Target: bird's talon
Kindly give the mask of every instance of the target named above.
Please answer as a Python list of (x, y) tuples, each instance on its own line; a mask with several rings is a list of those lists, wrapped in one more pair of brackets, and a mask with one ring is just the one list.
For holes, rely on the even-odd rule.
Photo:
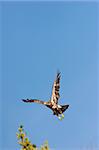
[(63, 117), (61, 118), (64, 118), (64, 114), (60, 115)]
[(62, 120), (62, 117), (59, 116), (58, 119), (61, 120)]
[(64, 118), (61, 116), (59, 116), (58, 119), (61, 120)]

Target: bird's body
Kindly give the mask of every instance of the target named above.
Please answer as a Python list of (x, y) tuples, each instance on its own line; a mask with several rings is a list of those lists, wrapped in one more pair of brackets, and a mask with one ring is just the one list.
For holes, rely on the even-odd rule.
[[(35, 99), (25, 99), (27, 100), (23, 99), (22, 99), (24, 102), (31, 103), (35, 102), (36, 103), (42, 104), (46, 106), (52, 110), (53, 111), (53, 115), (55, 115), (59, 117), (59, 119), (62, 119), (64, 117), (63, 113), (67, 108), (68, 110), (69, 105), (59, 105), (58, 102), (60, 95), (59, 95), (60, 81), (60, 72), (58, 72), (55, 80), (53, 86), (51, 99), (50, 100), (46, 102), (41, 100)], [(62, 115), (62, 118), (59, 116)]]

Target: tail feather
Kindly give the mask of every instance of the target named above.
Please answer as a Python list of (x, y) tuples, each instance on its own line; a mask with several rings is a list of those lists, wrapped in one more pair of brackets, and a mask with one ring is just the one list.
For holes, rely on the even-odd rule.
[(62, 113), (67, 110), (65, 109), (68, 109), (69, 105), (61, 105), (62, 108), (61, 109)]

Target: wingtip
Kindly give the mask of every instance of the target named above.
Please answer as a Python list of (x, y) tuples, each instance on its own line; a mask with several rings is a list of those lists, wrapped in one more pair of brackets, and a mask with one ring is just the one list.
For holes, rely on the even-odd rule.
[(58, 69), (57, 71), (57, 77), (60, 77), (61, 75), (61, 73)]
[(62, 73), (60, 72), (58, 68), (57, 73), (58, 74)]
[(27, 100), (23, 99), (22, 100), (23, 102), (27, 102)]

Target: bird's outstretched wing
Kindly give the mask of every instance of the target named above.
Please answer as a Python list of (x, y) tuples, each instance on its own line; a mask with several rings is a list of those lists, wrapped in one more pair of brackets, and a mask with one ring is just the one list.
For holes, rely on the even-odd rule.
[(25, 99), (27, 100), (23, 99), (21, 100), (27, 103), (37, 103), (41, 104), (46, 105), (46, 102), (42, 101), (43, 100), (33, 99)]
[(52, 91), (51, 102), (57, 104), (58, 104), (58, 100), (60, 96), (59, 92), (60, 86), (60, 72), (57, 72), (57, 75), (53, 85)]

